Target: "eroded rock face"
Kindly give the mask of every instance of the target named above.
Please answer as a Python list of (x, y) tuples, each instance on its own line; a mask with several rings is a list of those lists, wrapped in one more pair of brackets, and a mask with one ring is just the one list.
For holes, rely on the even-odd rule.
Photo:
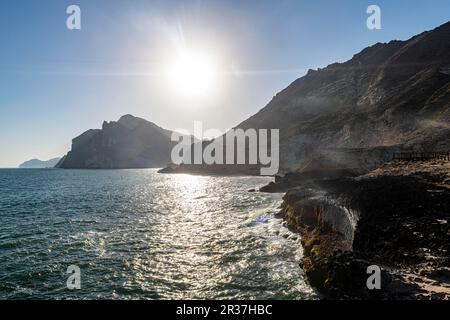
[(353, 219), (357, 219), (357, 217), (350, 216), (346, 210), (329, 199), (326, 193), (318, 189), (306, 187), (298, 187), (288, 191), (283, 198), (283, 202), (281, 215), (289, 227), (302, 235), (302, 245), (304, 249), (304, 255), (302, 261), (302, 267), (307, 277), (310, 284), (324, 294), (329, 292), (328, 276), (330, 265), (330, 259), (336, 254), (341, 251), (351, 251), (355, 229)]
[(289, 224), (292, 226), (298, 226), (301, 228), (311, 230), (316, 229), (322, 231), (330, 231), (334, 232), (340, 236), (342, 242), (347, 242), (344, 247), (350, 248), (354, 237), (354, 233), (359, 216), (358, 211), (347, 208), (339, 204), (339, 202), (329, 197), (325, 191), (299, 187), (289, 190), (283, 199), (284, 203), (283, 207), (285, 214), (285, 218), (289, 223), (289, 220), (294, 220)]

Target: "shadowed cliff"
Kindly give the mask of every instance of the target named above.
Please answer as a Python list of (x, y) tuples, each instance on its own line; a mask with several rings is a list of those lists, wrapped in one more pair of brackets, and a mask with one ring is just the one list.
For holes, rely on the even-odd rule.
[(64, 168), (114, 169), (121, 168), (153, 168), (162, 167), (170, 162), (170, 155), (172, 147), (171, 136), (172, 132), (164, 129), (146, 120), (129, 115), (125, 115), (116, 122), (104, 122), (101, 129), (88, 130), (79, 136), (73, 139), (71, 151), (61, 160), (57, 167)]

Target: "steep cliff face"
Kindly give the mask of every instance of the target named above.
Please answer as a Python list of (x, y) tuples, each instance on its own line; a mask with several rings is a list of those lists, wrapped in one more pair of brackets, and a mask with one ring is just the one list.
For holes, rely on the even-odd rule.
[[(241, 128), (280, 128), (280, 152), (283, 171), (298, 170), (318, 155), (323, 159), (334, 162), (333, 154), (327, 154), (327, 149), (341, 149), (346, 154), (346, 149), (384, 147), (402, 147), (429, 150), (441, 150), (450, 148), (449, 140), (450, 134), (450, 77), (448, 72), (450, 65), (450, 22), (431, 31), (425, 32), (406, 41), (394, 41), (384, 44), (379, 43), (362, 51), (345, 63), (336, 63), (316, 71), (310, 70), (307, 75), (295, 81), (288, 87), (276, 95), (268, 105), (255, 115), (238, 125)], [(370, 153), (375, 162), (378, 156)]]
[(172, 132), (164, 129), (146, 120), (129, 115), (125, 115), (116, 122), (104, 122), (102, 128), (103, 129), (89, 130), (72, 140), (72, 150), (62, 159), (58, 165), (61, 168), (88, 168), (92, 169), (97, 168), (103, 169), (116, 168), (143, 168), (162, 167), (170, 162), (170, 155), (172, 147), (171, 136)]
[[(448, 226), (450, 215), (449, 169), (450, 163), (446, 160), (432, 160), (421, 162), (391, 162), (366, 175), (355, 178), (332, 179), (305, 181), (285, 194), (281, 214), (288, 226), (301, 234), (304, 253), (302, 265), (309, 282), (328, 298), (350, 298), (363, 299), (384, 298), (407, 299), (448, 299), (450, 295), (450, 266), (449, 261), (450, 237)], [(381, 268), (381, 289), (370, 291), (366, 284), (368, 279), (367, 268), (374, 265)]]

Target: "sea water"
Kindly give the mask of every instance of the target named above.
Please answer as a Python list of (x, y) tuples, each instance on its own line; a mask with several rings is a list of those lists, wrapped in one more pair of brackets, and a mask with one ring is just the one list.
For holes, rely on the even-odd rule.
[[(202, 176), (158, 174), (155, 169), (124, 170), (0, 169), (0, 299), (312, 299), (316, 296), (305, 282), (298, 263), (302, 253), (299, 238), (284, 227), (281, 220), (274, 217), (281, 202), (281, 194), (270, 194), (247, 191), (269, 183), (272, 179), (264, 177), (206, 177)], [(70, 290), (67, 285), (69, 265), (80, 267), (80, 289)]]

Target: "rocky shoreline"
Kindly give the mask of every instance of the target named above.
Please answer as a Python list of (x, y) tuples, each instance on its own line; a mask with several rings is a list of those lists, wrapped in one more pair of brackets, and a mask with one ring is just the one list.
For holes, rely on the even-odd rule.
[[(338, 172), (316, 177), (304, 173), (288, 175), (261, 189), (266, 192), (278, 192), (288, 190), (284, 197), (280, 215), (290, 229), (301, 234), (304, 251), (302, 267), (310, 284), (326, 299), (450, 299), (450, 227), (450, 163), (441, 161), (413, 162), (396, 161), (387, 164), (367, 174), (358, 176), (353, 173)], [(370, 274), (366, 268), (373, 265), (381, 267), (381, 289), (369, 290), (366, 283)]]

